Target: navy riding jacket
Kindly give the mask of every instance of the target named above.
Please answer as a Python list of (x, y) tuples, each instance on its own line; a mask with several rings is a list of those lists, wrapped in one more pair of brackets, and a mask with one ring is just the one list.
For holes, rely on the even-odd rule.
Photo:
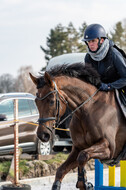
[(102, 82), (105, 83), (110, 83), (111, 87), (117, 89), (119, 89), (123, 87), (126, 87), (126, 60), (122, 55), (117, 49), (113, 47), (114, 43), (111, 41), (110, 40), (110, 45), (109, 50), (106, 56), (103, 60), (99, 61), (94, 61), (88, 53), (86, 54), (85, 58), (85, 62), (86, 64), (91, 63), (93, 67), (97, 70), (101, 77)]

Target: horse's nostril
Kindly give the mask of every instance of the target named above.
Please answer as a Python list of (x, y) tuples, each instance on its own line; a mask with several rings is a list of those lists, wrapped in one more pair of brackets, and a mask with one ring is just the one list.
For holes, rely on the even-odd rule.
[(44, 134), (37, 134), (38, 138), (42, 141), (44, 142), (48, 142), (50, 138), (50, 134), (46, 133), (42, 133)]
[(44, 139), (48, 141), (50, 139), (50, 135), (48, 133), (44, 133)]

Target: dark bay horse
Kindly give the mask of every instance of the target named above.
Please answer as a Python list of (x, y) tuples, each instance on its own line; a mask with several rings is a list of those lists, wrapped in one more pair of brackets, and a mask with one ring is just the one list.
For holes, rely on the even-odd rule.
[(69, 108), (73, 111), (72, 119), (70, 125), (70, 131), (73, 144), (72, 150), (67, 160), (58, 168), (52, 190), (60, 190), (61, 182), (64, 176), (73, 168), (78, 167), (78, 179), (76, 187), (82, 190), (88, 189), (85, 181), (84, 174), (84, 166), (91, 158), (96, 159), (103, 161), (108, 161), (108, 164), (112, 160), (117, 158), (126, 143), (126, 122), (117, 103), (115, 99), (114, 91), (108, 92), (103, 92), (98, 90), (98, 86), (99, 86), (101, 82), (100, 77), (98, 74), (90, 65), (84, 66), (78, 63), (70, 66), (62, 66), (52, 69), (49, 73), (45, 72), (44, 76), (37, 78), (30, 74), (32, 80), (37, 87), (38, 90), (36, 98), (36, 102), (39, 112), (39, 125), (37, 133), (38, 136), (42, 141), (47, 142), (51, 137), (53, 133), (54, 125), (59, 122), (59, 119), (65, 112), (68, 103)]

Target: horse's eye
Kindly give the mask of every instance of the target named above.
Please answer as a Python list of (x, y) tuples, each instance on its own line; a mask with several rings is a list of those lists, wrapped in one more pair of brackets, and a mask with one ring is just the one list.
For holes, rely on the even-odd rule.
[(50, 100), (50, 106), (53, 106), (54, 105), (54, 101), (52, 100)]

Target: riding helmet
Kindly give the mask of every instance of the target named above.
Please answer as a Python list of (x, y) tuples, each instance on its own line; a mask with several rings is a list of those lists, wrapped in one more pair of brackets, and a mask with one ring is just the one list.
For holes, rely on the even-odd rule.
[(92, 40), (96, 38), (100, 38), (98, 39), (102, 38), (100, 37), (107, 38), (105, 30), (100, 24), (92, 24), (88, 26), (84, 32), (84, 39), (81, 40), (87, 42), (85, 41), (89, 41)]

